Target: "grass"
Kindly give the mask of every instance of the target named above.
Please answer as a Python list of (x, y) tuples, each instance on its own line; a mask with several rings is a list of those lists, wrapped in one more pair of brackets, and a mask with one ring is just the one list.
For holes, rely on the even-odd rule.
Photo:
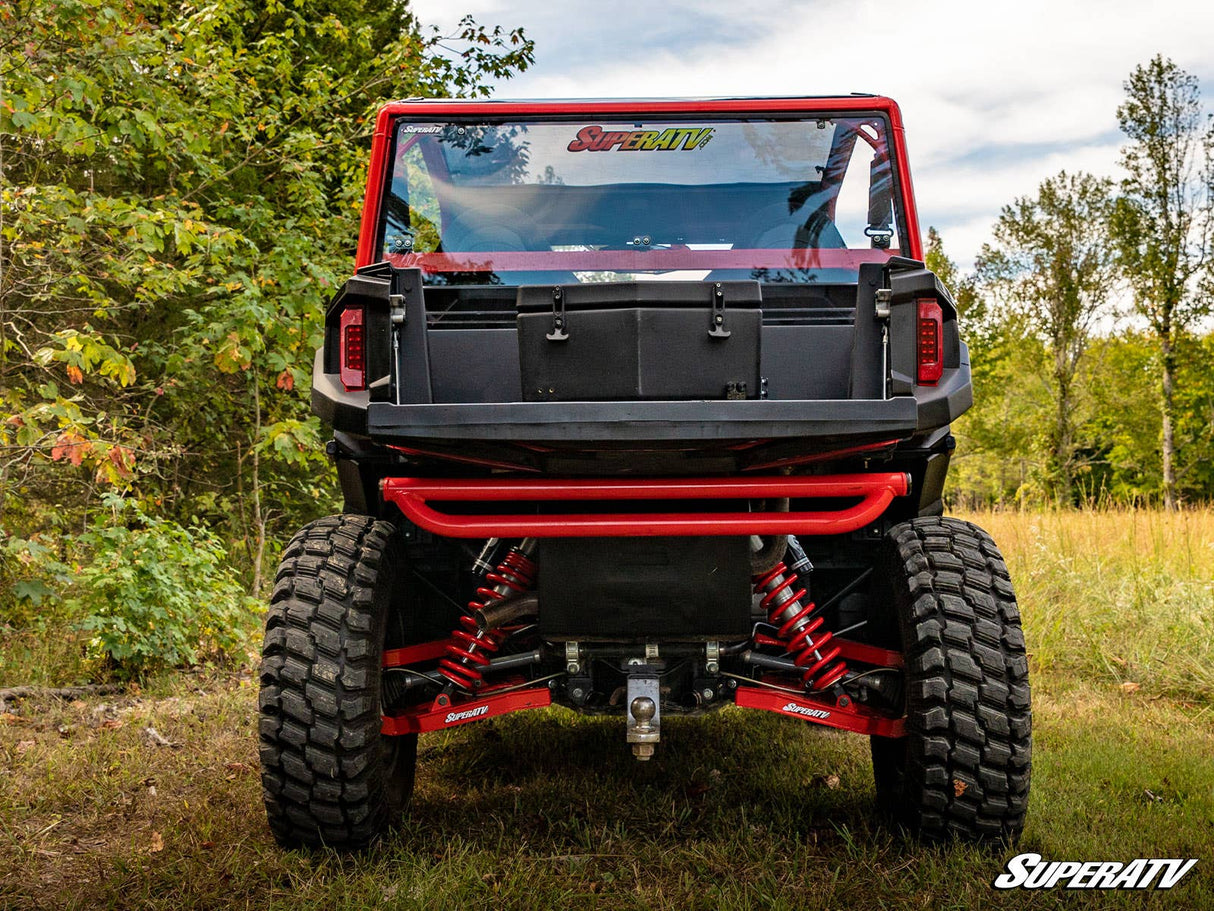
[(989, 530), (1005, 554), (1022, 604), (1027, 637), (1037, 671), (1140, 687), (1156, 695), (1214, 701), (1214, 510), (1199, 510), (1170, 514), (1154, 511), (1007, 513), (971, 517)]
[[(658, 758), (644, 766), (630, 759), (617, 721), (584, 719), (559, 709), (526, 713), (423, 738), (414, 813), (406, 829), (363, 857), (283, 852), (273, 846), (261, 814), (255, 740), (255, 681), (252, 675), (180, 675), (139, 696), (24, 706), (20, 717), (0, 725), (0, 907), (7, 908), (741, 908), (1214, 908), (1214, 694), (1200, 656), (1209, 656), (1214, 515), (1106, 514), (978, 515), (1003, 546), (1019, 588), (1033, 658), (1036, 762), (1029, 825), (1019, 849), (926, 848), (875, 822), (865, 740), (759, 713), (729, 710), (702, 720), (665, 723)], [(997, 893), (989, 885), (1009, 855), (1029, 850), (1054, 859), (1127, 860), (1137, 856), (1199, 857), (1196, 869), (1171, 894)], [(143, 731), (149, 726), (176, 746), (156, 746)]]

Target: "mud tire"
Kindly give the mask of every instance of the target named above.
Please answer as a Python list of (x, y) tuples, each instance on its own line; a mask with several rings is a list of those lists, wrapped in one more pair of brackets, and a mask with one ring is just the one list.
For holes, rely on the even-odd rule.
[(1031, 716), (1027, 658), (1016, 600), (1004, 560), (990, 536), (976, 525), (951, 518), (918, 518), (895, 526), (884, 539), (880, 567), (896, 617), (891, 625), (900, 639), (906, 662), (907, 735), (901, 739), (872, 738), (872, 754), (878, 804), (928, 841), (1014, 842), (1023, 830), (1029, 793), (1031, 756)]
[(389, 625), (399, 629), (408, 611), (401, 579), (405, 551), (393, 525), (364, 516), (342, 515), (319, 519), (304, 527), (289, 543), (279, 568), (267, 620), (260, 679), (260, 756), (264, 801), (271, 830), (280, 845), (356, 849), (366, 847), (399, 821), (412, 791), (416, 763), (417, 735), (388, 737), (381, 733), (381, 660)]

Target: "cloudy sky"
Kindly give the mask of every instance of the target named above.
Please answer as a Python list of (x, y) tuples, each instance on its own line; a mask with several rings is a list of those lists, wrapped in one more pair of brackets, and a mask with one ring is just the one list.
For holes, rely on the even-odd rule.
[(1125, 78), (1134, 66), (1161, 52), (1199, 78), (1208, 109), (1214, 110), (1214, 3), (1209, 0), (1019, 0), (997, 4), (940, 0), (901, 3), (870, 0), (502, 0), (410, 0), (418, 19), (449, 31), (465, 12), (484, 25), (522, 26), (536, 43), (536, 63), (528, 72), (497, 87), (497, 98), (631, 97), (872, 92), (892, 96), (903, 108), (922, 227), (938, 226), (950, 256), (967, 266), (987, 236), (1001, 206), (1018, 196), (1033, 193), (1040, 181), (1064, 168), (1116, 176), (1120, 137), (1115, 115)]

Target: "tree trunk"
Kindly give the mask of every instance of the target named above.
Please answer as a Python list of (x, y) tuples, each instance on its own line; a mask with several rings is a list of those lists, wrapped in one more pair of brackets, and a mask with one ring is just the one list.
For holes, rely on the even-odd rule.
[(257, 374), (253, 371), (254, 429), (253, 444), (251, 448), (252, 463), (251, 478), (251, 488), (253, 520), (256, 531), (255, 551), (253, 561), (253, 578), (251, 594), (255, 597), (260, 597), (263, 575), (262, 569), (266, 540), (266, 520), (261, 501), (259, 451), (261, 418), (259, 384)]
[(1066, 345), (1055, 340), (1055, 380), (1057, 387), (1057, 396), (1053, 446), (1054, 476), (1053, 486), (1056, 502), (1066, 506), (1072, 505), (1073, 490), (1072, 465), (1072, 376), (1068, 368)]
[(1173, 343), (1170, 333), (1161, 335), (1162, 373), (1162, 439), (1161, 444), (1164, 506), (1167, 511), (1175, 510), (1178, 505), (1176, 489), (1173, 409), (1175, 358)]

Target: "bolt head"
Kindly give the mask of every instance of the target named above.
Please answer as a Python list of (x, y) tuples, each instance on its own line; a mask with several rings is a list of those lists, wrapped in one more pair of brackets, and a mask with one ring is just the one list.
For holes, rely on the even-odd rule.
[(719, 672), (719, 665), (716, 661), (706, 662), (706, 672), (711, 674), (715, 674)]
[(702, 698), (706, 702), (710, 702), (715, 696), (715, 691), (711, 688), (705, 688), (701, 693)]

